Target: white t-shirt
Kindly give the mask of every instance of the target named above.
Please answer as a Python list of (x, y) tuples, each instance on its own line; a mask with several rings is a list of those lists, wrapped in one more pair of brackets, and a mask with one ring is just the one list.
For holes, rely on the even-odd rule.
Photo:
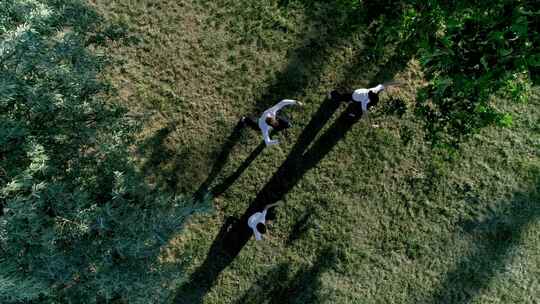
[(375, 87), (367, 89), (358, 89), (353, 92), (352, 97), (353, 101), (361, 103), (361, 107), (363, 112), (367, 112), (367, 106), (369, 102), (369, 98), (368, 94), (371, 90), (374, 93), (378, 93), (383, 90), (384, 90), (384, 85), (380, 84)]
[(261, 130), (265, 142), (267, 146), (273, 145), (279, 143), (279, 141), (270, 139), (269, 134), (272, 130), (272, 126), (271, 126), (266, 123), (266, 119), (269, 117), (276, 117), (278, 111), (282, 108), (286, 106), (295, 104), (297, 101), (293, 100), (286, 99), (281, 101), (277, 104), (263, 112), (258, 121), (258, 125)]
[(248, 226), (254, 231), (255, 239), (258, 240), (262, 240), (262, 234), (257, 230), (256, 226), (260, 223), (265, 224), (265, 219), (267, 211), (266, 209), (262, 212), (258, 212), (253, 214), (248, 220)]

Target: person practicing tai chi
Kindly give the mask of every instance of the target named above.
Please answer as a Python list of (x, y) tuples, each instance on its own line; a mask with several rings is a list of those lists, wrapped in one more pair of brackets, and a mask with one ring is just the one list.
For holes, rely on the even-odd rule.
[(247, 223), (249, 227), (253, 230), (255, 237), (256, 241), (262, 240), (262, 235), (266, 233), (266, 216), (268, 209), (274, 207), (279, 204), (279, 202), (277, 203), (266, 205), (262, 212), (257, 212), (250, 216)]
[(279, 131), (292, 127), (291, 123), (285, 118), (276, 114), (284, 107), (291, 105), (302, 105), (302, 103), (292, 100), (288, 99), (284, 99), (277, 104), (270, 108), (264, 111), (261, 116), (257, 119), (250, 117), (245, 116), (240, 119), (241, 123), (250, 127), (255, 130), (262, 132), (263, 138), (267, 146), (275, 145), (279, 143), (279, 141), (274, 139), (274, 140), (270, 138), (270, 133), (273, 129), (275, 131)]
[(352, 92), (341, 93), (336, 90), (329, 92), (329, 98), (334, 101), (339, 102), (354, 102), (358, 103), (360, 107), (354, 107), (352, 112), (348, 115), (353, 118), (358, 115), (367, 114), (369, 108), (375, 105), (379, 102), (379, 93), (389, 86), (400, 85), (395, 82), (389, 82), (384, 84), (380, 84), (374, 87), (368, 89), (364, 88), (357, 89)]

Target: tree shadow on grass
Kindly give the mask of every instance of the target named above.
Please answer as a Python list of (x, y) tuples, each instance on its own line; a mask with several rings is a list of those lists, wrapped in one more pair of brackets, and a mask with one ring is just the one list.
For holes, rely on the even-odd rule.
[(469, 303), (484, 290), (488, 288), (493, 279), (499, 274), (504, 274), (506, 265), (511, 263), (513, 251), (522, 241), (524, 231), (530, 224), (539, 220), (540, 216), (540, 191), (540, 182), (536, 182), (536, 187), (531, 193), (517, 193), (511, 203), (495, 213), (487, 219), (464, 222), (463, 229), (475, 237), (475, 248), (471, 254), (463, 257), (457, 264), (455, 270), (449, 272), (438, 290), (428, 299), (423, 303)]
[(260, 304), (265, 303), (272, 304), (295, 303), (316, 303), (324, 301), (318, 293), (321, 288), (321, 283), (320, 276), (327, 270), (333, 267), (337, 262), (337, 256), (333, 249), (327, 247), (318, 255), (316, 260), (311, 267), (300, 270), (291, 277), (290, 272), (290, 266), (287, 264), (280, 264), (258, 279), (235, 303), (240, 304)]
[[(173, 123), (169, 123), (164, 127), (156, 131), (154, 135), (146, 139), (138, 148), (138, 153), (146, 158), (141, 168), (143, 174), (147, 176), (157, 175), (155, 182), (158, 187), (162, 188), (173, 189), (176, 187), (177, 177), (174, 171), (181, 167), (180, 162), (175, 161), (171, 163), (175, 165), (165, 171), (162, 167), (164, 162), (169, 162), (170, 159), (182, 159), (182, 157), (178, 157), (176, 152), (166, 147), (166, 141), (168, 136), (175, 131), (175, 126)], [(155, 172), (160, 172), (159, 175)]]

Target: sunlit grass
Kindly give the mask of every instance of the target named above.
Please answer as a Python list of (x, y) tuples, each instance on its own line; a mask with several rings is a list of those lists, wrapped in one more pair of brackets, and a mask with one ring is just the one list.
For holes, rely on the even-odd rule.
[[(540, 111), (537, 88), (530, 103), (504, 106), (516, 119), (511, 127), (503, 129), (490, 128), (474, 136), (463, 145), (461, 154), (451, 161), (444, 161), (430, 149), (414, 111), (415, 91), (424, 81), (418, 64), (412, 59), (393, 77), (406, 83), (403, 87), (385, 92), (380, 108), (371, 113), (369, 120), (359, 122), (286, 196), (266, 241), (249, 243), (231, 265), (221, 273), (216, 284), (205, 297), (205, 303), (269, 303), (285, 299), (295, 303), (422, 303), (427, 302), (532, 303), (540, 297), (539, 270), (539, 192)], [(305, 108), (287, 110), (295, 123), (294, 128), (280, 135), (281, 145), (263, 151), (245, 172), (222, 196), (215, 198), (216, 214), (199, 217), (163, 251), (166, 263), (187, 263), (193, 272), (204, 259), (226, 216), (239, 216), (286, 158), (297, 138), (321, 104), (327, 91), (337, 85), (360, 87), (387, 80), (375, 78), (394, 50), (390, 46), (382, 59), (372, 60), (365, 42), (369, 37), (368, 25), (337, 35), (332, 30), (347, 18), (321, 3), (306, 9), (300, 4), (281, 5), (275, 1), (96, 1), (97, 8), (110, 20), (124, 23), (140, 43), (111, 46), (109, 50), (118, 63), (111, 68), (107, 76), (120, 93), (119, 101), (134, 113), (147, 115), (136, 151), (142, 169), (155, 186), (190, 194), (206, 179), (223, 144), (241, 115), (261, 110), (282, 98), (294, 98), (305, 102)], [(236, 169), (261, 141), (257, 133), (245, 130), (213, 185), (218, 184)], [(167, 285), (173, 299), (178, 282)]]

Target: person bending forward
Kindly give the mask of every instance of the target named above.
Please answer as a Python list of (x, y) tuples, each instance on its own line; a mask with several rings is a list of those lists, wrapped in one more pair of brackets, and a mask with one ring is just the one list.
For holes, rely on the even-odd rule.
[(371, 107), (377, 104), (379, 100), (378, 94), (386, 88), (382, 83), (372, 88), (362, 88), (354, 90), (352, 93), (341, 93), (335, 90), (329, 93), (329, 98), (334, 101), (339, 102), (355, 102), (360, 106), (352, 109), (355, 109), (348, 115), (351, 117), (355, 117), (363, 114), (367, 115), (368, 109), (368, 104), (370, 108)]
[(260, 117), (257, 120), (251, 117), (247, 117), (245, 116), (241, 118), (241, 122), (255, 130), (262, 132), (263, 138), (267, 146), (275, 145), (279, 143), (279, 141), (274, 139), (274, 140), (270, 138), (270, 134), (271, 130), (280, 131), (291, 127), (291, 123), (285, 118), (277, 115), (277, 112), (281, 110), (283, 107), (300, 103), (294, 100), (284, 99), (277, 104), (270, 108), (264, 111)]
[(266, 233), (267, 229), (266, 228), (266, 217), (268, 209), (277, 206), (280, 202), (272, 204), (266, 205), (262, 212), (257, 212), (250, 216), (247, 223), (250, 229), (251, 228), (252, 229), (256, 240), (258, 241), (262, 240), (262, 235)]

